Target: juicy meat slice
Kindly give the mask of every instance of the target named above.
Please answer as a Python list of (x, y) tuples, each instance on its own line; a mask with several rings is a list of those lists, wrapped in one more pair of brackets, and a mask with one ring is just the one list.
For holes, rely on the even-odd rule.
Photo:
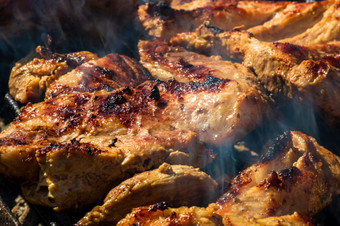
[(312, 219), (301, 215), (296, 212), (293, 213), (295, 214), (290, 215), (276, 216), (272, 217), (260, 218), (250, 218), (242, 216), (227, 216), (223, 218), (223, 225), (228, 226), (240, 226), (244, 225), (255, 226), (269, 226), (273, 225), (302, 226), (310, 226), (314, 225), (314, 223)]
[(171, 165), (164, 163), (157, 169), (150, 171), (143, 172), (132, 177), (118, 185), (109, 192), (104, 201), (103, 205), (95, 207), (76, 223), (79, 225), (92, 225), (115, 224), (135, 207), (143, 206), (165, 201), (172, 206), (193, 205), (205, 205), (213, 201), (217, 198), (217, 184), (210, 176), (196, 168), (184, 165)]
[(184, 206), (179, 208), (171, 208), (165, 203), (156, 203), (158, 204), (133, 209), (131, 213), (130, 213), (117, 224), (118, 226), (129, 225), (151, 226), (164, 225), (209, 225), (207, 226), (223, 225), (221, 217), (215, 213), (216, 208), (214, 206), (210, 206), (206, 208), (203, 208), (194, 206), (189, 208)]
[(188, 51), (182, 47), (177, 45), (172, 45), (165, 41), (160, 39), (156, 39), (151, 41), (140, 41), (138, 45), (140, 61), (151, 73), (153, 77), (164, 81), (174, 79), (181, 82), (195, 81), (196, 82), (203, 82), (210, 76), (211, 76), (221, 79), (227, 79), (234, 80), (240, 83), (245, 83), (251, 86), (257, 87), (260, 92), (261, 90), (258, 81), (254, 73), (250, 69), (239, 63), (233, 63), (230, 61), (221, 60), (220, 57), (208, 57), (204, 55)]
[[(129, 178), (136, 173), (145, 171), (157, 167), (168, 160), (167, 159), (174, 150), (179, 150), (184, 151), (190, 155), (187, 165), (194, 165), (202, 167), (210, 161), (208, 153), (205, 152), (205, 148), (199, 142), (195, 133), (190, 131), (176, 130), (171, 131), (163, 131), (156, 134), (137, 134), (119, 135), (113, 136), (112, 134), (92, 137), (87, 137), (77, 140), (74, 139), (69, 142), (57, 143), (51, 143), (35, 150), (30, 150), (33, 156), (30, 160), (25, 159), (26, 166), (30, 169), (35, 168), (35, 174), (29, 175), (30, 172), (26, 173), (27, 176), (32, 176), (31, 180), (24, 183), (24, 180), (21, 181), (22, 192), (26, 200), (35, 204), (51, 207), (58, 211), (70, 209), (74, 211), (78, 211), (83, 210), (89, 206), (103, 200), (112, 187), (117, 185), (124, 180)], [(17, 156), (12, 155), (12, 162), (19, 161)], [(203, 163), (201, 155), (205, 158)], [(21, 165), (18, 171), (23, 169)]]
[(254, 71), (258, 78), (268, 91), (278, 98), (297, 97), (297, 99), (306, 99), (317, 104), (319, 110), (323, 115), (333, 126), (340, 122), (340, 106), (336, 104), (338, 99), (340, 98), (338, 90), (340, 89), (338, 81), (340, 77), (339, 60), (339, 53), (340, 47), (339, 43), (335, 43), (323, 45), (305, 46), (299, 46), (287, 43), (270, 43), (260, 41), (246, 32), (236, 30), (231, 32), (216, 31), (216, 29), (208, 25), (203, 25), (193, 33), (182, 33), (171, 39), (171, 43), (178, 44), (197, 51), (221, 55), (223, 58), (240, 60), (244, 65), (249, 67)]
[[(246, 90), (236, 81), (211, 78), (202, 83), (193, 82), (181, 83), (174, 81), (163, 82), (159, 81), (148, 81), (135, 88), (121, 88), (111, 92), (101, 91), (90, 93), (77, 93), (60, 95), (40, 103), (27, 105), (15, 121), (11, 123), (7, 129), (0, 133), (0, 171), (2, 175), (25, 186), (25, 196), (35, 203), (51, 206), (57, 209), (79, 208), (101, 199), (111, 186), (120, 182), (135, 173), (144, 171), (161, 164), (172, 151), (185, 150), (193, 156), (200, 156), (204, 150), (201, 141), (214, 146), (223, 143), (231, 144), (242, 138), (254, 121), (259, 121), (261, 109), (264, 104), (256, 90)], [(196, 158), (204, 160), (209, 157)]]
[(215, 57), (207, 57), (203, 55), (187, 51), (183, 48), (179, 46), (174, 46), (163, 40), (159, 39), (156, 39), (152, 41), (140, 41), (138, 45), (141, 62), (151, 73), (156, 79), (167, 80), (174, 79), (181, 82), (186, 82), (190, 81), (199, 82), (204, 82), (211, 78), (210, 76), (221, 79), (226, 79), (237, 82), (242, 88), (242, 92), (247, 93), (251, 92), (258, 97), (255, 98), (261, 99), (253, 112), (253, 116), (249, 118), (243, 116), (243, 113), (238, 113), (239, 120), (242, 125), (243, 131), (248, 132), (255, 128), (262, 121), (262, 117), (269, 109), (267, 102), (268, 98), (261, 87), (256, 77), (249, 69), (242, 65), (237, 63), (233, 63), (229, 61), (223, 61)]
[[(85, 62), (93, 59), (97, 59), (97, 55), (87, 51), (77, 52), (61, 55), (63, 54), (50, 54), (44, 58), (37, 58), (25, 63), (18, 61), (12, 69), (9, 79), (9, 91), (16, 101), (22, 103), (26, 103), (32, 101), (38, 101), (42, 96), (49, 85), (60, 76), (70, 71), (79, 65)], [(38, 46), (36, 51), (41, 53), (41, 55), (45, 56), (46, 49), (42, 47)]]
[(280, 40), (280, 42), (288, 42), (294, 44), (300, 45), (304, 45), (323, 44), (336, 41), (340, 41), (340, 1), (338, 0), (333, 2), (333, 4), (324, 14), (322, 19), (312, 27), (308, 29), (304, 32), (293, 37)]
[(220, 215), (216, 214), (217, 206), (214, 204), (210, 204), (207, 208), (191, 207), (170, 208), (163, 203), (157, 203), (159, 204), (136, 208), (118, 223), (118, 225), (139, 225), (143, 226), (164, 225), (212, 225), (216, 226), (220, 225), (231, 226), (239, 226), (248, 225), (252, 226), (279, 225), (290, 225), (309, 226), (313, 225), (312, 219), (301, 215), (295, 212), (294, 214), (274, 217), (260, 218), (248, 218), (244, 216), (226, 216), (222, 219)]
[(151, 78), (150, 73), (137, 62), (131, 58), (123, 55), (115, 54), (109, 54), (101, 58), (84, 63), (68, 73), (61, 76), (48, 87), (46, 91), (46, 99), (51, 98), (63, 93), (80, 92), (92, 92), (100, 90), (104, 90), (111, 91), (120, 87), (128, 86), (132, 86), (134, 87)]
[(270, 20), (262, 24), (248, 29), (247, 31), (252, 33), (256, 38), (262, 41), (275, 41), (297, 35), (303, 32), (307, 29), (311, 27), (316, 23), (322, 18), (323, 14), (333, 2), (331, 1), (323, 1), (319, 2), (303, 3), (293, 2), (288, 4), (286, 8), (276, 13), (274, 17)]
[(226, 1), (216, 1), (204, 7), (194, 9), (189, 11), (181, 10), (176, 10), (170, 7), (169, 3), (162, 2), (150, 3), (140, 6), (138, 10), (139, 18), (145, 29), (150, 35), (163, 38), (168, 39), (178, 33), (191, 31), (196, 28), (204, 22), (208, 21), (213, 25), (225, 30), (230, 30), (236, 27), (241, 26), (246, 29), (253, 26), (261, 24), (269, 19), (278, 11), (284, 8), (287, 3), (278, 3), (247, 1), (242, 1), (234, 3)]
[(224, 217), (229, 216), (242, 216), (260, 218), (275, 216), (280, 216), (297, 212), (303, 215), (310, 216), (314, 215), (331, 202), (333, 196), (340, 193), (340, 158), (328, 150), (318, 144), (315, 139), (300, 132), (291, 131), (284, 134), (278, 137), (262, 156), (259, 161), (241, 172), (234, 178), (229, 189), (217, 202), (218, 208), (217, 213)]

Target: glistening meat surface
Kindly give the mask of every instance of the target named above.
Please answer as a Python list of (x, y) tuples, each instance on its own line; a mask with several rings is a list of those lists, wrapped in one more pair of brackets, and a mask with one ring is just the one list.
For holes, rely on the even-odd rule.
[[(26, 198), (32, 202), (54, 207), (59, 210), (64, 209), (84, 207), (103, 198), (108, 189), (131, 175), (157, 166), (164, 162), (171, 152), (178, 150), (192, 151), (192, 156), (200, 156), (204, 150), (202, 142), (212, 145), (219, 145), (223, 143), (233, 143), (244, 136), (254, 120), (262, 117), (262, 108), (265, 104), (256, 90), (244, 89), (237, 81), (223, 80), (211, 77), (202, 83), (181, 83), (174, 81), (162, 82), (152, 81), (146, 82), (135, 88), (122, 88), (112, 92), (100, 91), (93, 93), (64, 94), (40, 103), (27, 105), (16, 120), (8, 128), (0, 134), (0, 171), (2, 175), (22, 185)], [(202, 165), (209, 161), (208, 157), (195, 158), (203, 161)]]

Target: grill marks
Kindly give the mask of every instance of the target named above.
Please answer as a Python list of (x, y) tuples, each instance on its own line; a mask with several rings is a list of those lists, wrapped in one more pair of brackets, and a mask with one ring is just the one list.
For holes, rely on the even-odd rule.
[(134, 125), (135, 119), (140, 116), (147, 117), (157, 117), (157, 114), (161, 114), (166, 110), (169, 101), (179, 101), (184, 96), (191, 93), (197, 93), (201, 92), (212, 93), (221, 91), (224, 87), (228, 85), (229, 80), (222, 80), (212, 77), (208, 77), (206, 81), (202, 83), (194, 82), (184, 83), (180, 83), (175, 80), (166, 82), (158, 81), (149, 81), (135, 88), (131, 88), (125, 87), (109, 93), (80, 93), (70, 94), (66, 96), (62, 95), (36, 105), (29, 105), (24, 108), (16, 123), (24, 123), (31, 120), (35, 120), (36, 116), (44, 120), (35, 126), (37, 131), (42, 131), (41, 126), (51, 132), (56, 131), (57, 136), (61, 136), (72, 131), (76, 131), (80, 130), (79, 133), (83, 130), (88, 131), (100, 124), (101, 120), (107, 120), (110, 118), (117, 120), (123, 125), (127, 127)]
[(184, 55), (178, 60), (171, 61), (168, 57), (170, 53), (181, 53), (185, 52), (184, 48), (177, 46), (173, 46), (169, 45), (166, 41), (160, 39), (156, 39), (151, 42), (145, 41), (140, 42), (139, 48), (143, 53), (144, 61), (148, 62), (147, 58), (152, 59), (152, 61), (156, 62), (166, 67), (173, 69), (174, 73), (172, 74), (179, 76), (184, 80), (194, 80), (203, 82), (207, 76), (211, 76), (212, 74), (208, 67), (206, 67), (203, 65), (195, 66), (191, 64), (186, 60), (183, 59), (186, 57), (194, 57), (188, 54)]
[(63, 76), (51, 85), (51, 86), (47, 91), (47, 97), (50, 98), (54, 97), (62, 93), (83, 92), (94, 92), (100, 90), (112, 91), (113, 90), (123, 86), (135, 86), (147, 80), (151, 77), (148, 71), (142, 67), (139, 63), (129, 57), (116, 54), (108, 54), (108, 55), (97, 60), (82, 64), (74, 70)]
[(70, 152), (75, 150), (78, 151), (89, 154), (91, 156), (101, 153), (105, 152), (105, 150), (100, 150), (93, 146), (93, 145), (85, 143), (80, 143), (80, 141), (78, 140), (73, 139), (70, 143), (52, 143), (44, 147), (43, 147), (36, 152), (37, 157), (40, 157), (45, 155), (49, 152), (51, 152), (55, 150), (64, 149), (69, 151)]

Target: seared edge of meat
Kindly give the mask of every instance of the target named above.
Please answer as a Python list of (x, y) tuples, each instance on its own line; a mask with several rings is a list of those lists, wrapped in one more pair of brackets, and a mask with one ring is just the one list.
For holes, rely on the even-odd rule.
[(47, 87), (60, 76), (70, 71), (77, 66), (85, 62), (93, 59), (97, 59), (97, 55), (87, 51), (64, 54), (54, 54), (42, 47), (38, 46), (36, 50), (38, 52), (45, 58), (35, 58), (27, 63), (17, 62), (12, 69), (9, 79), (9, 91), (16, 101), (22, 103), (26, 103), (32, 101), (38, 101), (43, 95)]
[(212, 225), (223, 225), (221, 217), (215, 213), (216, 207), (213, 205), (208, 206), (207, 208), (198, 207), (194, 206), (192, 207), (188, 207), (170, 208), (165, 202), (143, 207), (135, 208), (126, 217), (119, 221), (117, 225), (121, 226), (126, 225), (138, 225), (142, 226), (171, 225)]
[(280, 42), (288, 42), (293, 44), (302, 45), (327, 44), (326, 43), (337, 41), (340, 41), (340, 1), (339, 0), (335, 1), (330, 1), (334, 4), (326, 10), (321, 20), (313, 26), (309, 28), (304, 32), (293, 37), (288, 38), (280, 40)]
[(271, 18), (275, 13), (277, 11), (281, 10), (287, 3), (259, 3), (251, 1), (243, 2), (234, 2), (221, 1), (213, 2), (201, 8), (197, 8), (189, 11), (181, 10), (176, 10), (170, 7), (169, 3), (156, 1), (157, 2), (149, 3), (139, 6), (138, 13), (139, 19), (147, 32), (153, 36), (169, 39), (176, 34), (182, 32), (189, 32), (196, 28), (205, 21), (210, 21), (214, 26), (218, 26), (225, 30), (230, 30), (236, 27), (241, 26), (245, 28), (251, 27), (262, 23)]
[(155, 39), (151, 41), (139, 41), (138, 46), (140, 57), (140, 61), (151, 73), (153, 77), (164, 81), (174, 79), (181, 82), (186, 82), (190, 81), (199, 82), (204, 82), (208, 78), (212, 76), (221, 79), (225, 79), (234, 80), (240, 83), (244, 82), (251, 86), (255, 86), (261, 93), (261, 88), (257, 79), (253, 72), (251, 72), (248, 68), (241, 64), (223, 60), (216, 56), (208, 57), (204, 55), (188, 51), (177, 45), (172, 45), (165, 41), (160, 39)]
[(49, 86), (46, 92), (46, 99), (48, 99), (64, 93), (81, 92), (92, 92), (100, 90), (104, 90), (111, 91), (118, 88), (126, 86), (132, 86), (134, 87), (151, 78), (151, 77), (148, 71), (136, 61), (129, 57), (117, 54), (109, 54), (101, 58), (84, 63), (68, 73), (61, 76)]
[(167, 206), (166, 203), (156, 203), (158, 204), (143, 207), (135, 208), (126, 217), (119, 221), (118, 225), (139, 225), (143, 226), (152, 225), (208, 225), (232, 225), (236, 226), (251, 225), (257, 226), (274, 225), (290, 225), (309, 226), (314, 225), (312, 219), (301, 215), (295, 212), (291, 215), (286, 215), (274, 217), (260, 218), (250, 218), (243, 216), (226, 216), (223, 218), (216, 213), (217, 206), (214, 204), (210, 204), (207, 208), (193, 207), (186, 207), (172, 208)]
[(256, 38), (262, 41), (277, 41), (286, 38), (294, 36), (304, 32), (307, 29), (311, 27), (320, 20), (323, 16), (323, 14), (334, 1), (322, 1), (320, 2), (303, 3), (299, 2), (291, 2), (282, 10), (276, 13), (271, 20), (269, 20), (263, 24), (248, 29), (247, 31), (252, 33)]
[(197, 146), (197, 138), (194, 133), (175, 130), (170, 132), (166, 132), (152, 136), (151, 135), (127, 136), (117, 136), (117, 140), (114, 147), (109, 144), (113, 141), (109, 137), (85, 138), (81, 140), (81, 142), (74, 140), (70, 143), (62, 144), (55, 143), (42, 148), (37, 151), (35, 158), (39, 166), (39, 178), (29, 181), (21, 185), (23, 195), (28, 201), (32, 203), (51, 207), (58, 211), (69, 209), (75, 211), (79, 211), (104, 199), (110, 189), (136, 173), (145, 171), (157, 167), (164, 162), (173, 150), (185, 149), (193, 158), (186, 164), (195, 165), (195, 152), (188, 151), (188, 146), (194, 146), (196, 151), (202, 148), (199, 152), (204, 151), (205, 148)]
[(208, 175), (196, 168), (183, 165), (171, 165), (164, 163), (157, 169), (151, 171), (147, 171), (136, 175), (124, 181), (111, 190), (106, 197), (103, 205), (95, 207), (76, 223), (79, 225), (88, 225), (115, 224), (134, 208), (164, 201), (168, 203), (172, 206), (193, 205), (206, 205), (217, 198), (217, 183)]
[(333, 196), (340, 193), (340, 158), (318, 144), (315, 139), (300, 132), (291, 131), (279, 136), (263, 155), (257, 163), (242, 171), (234, 178), (228, 191), (216, 202), (219, 208), (216, 212), (222, 216), (243, 216), (260, 218), (290, 214), (297, 212), (303, 215), (310, 216), (314, 215), (331, 202)]

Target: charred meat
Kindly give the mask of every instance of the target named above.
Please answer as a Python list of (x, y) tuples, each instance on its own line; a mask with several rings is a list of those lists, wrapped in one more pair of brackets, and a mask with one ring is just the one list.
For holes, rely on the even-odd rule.
[[(194, 155), (200, 156), (203, 149), (201, 142), (213, 145), (218, 145), (224, 142), (233, 143), (243, 137), (246, 129), (255, 117), (263, 117), (258, 113), (263, 103), (256, 90), (244, 90), (237, 81), (211, 78), (202, 83), (192, 82), (188, 83), (151, 81), (134, 88), (122, 88), (112, 92), (100, 91), (93, 93), (77, 93), (60, 95), (40, 103), (27, 105), (16, 120), (0, 134), (0, 166), (1, 174), (23, 185), (26, 198), (33, 202), (61, 209), (77, 208), (101, 199), (112, 185), (118, 184), (132, 174), (144, 171), (162, 164), (171, 151), (192, 149)], [(204, 162), (210, 158), (200, 157)]]

